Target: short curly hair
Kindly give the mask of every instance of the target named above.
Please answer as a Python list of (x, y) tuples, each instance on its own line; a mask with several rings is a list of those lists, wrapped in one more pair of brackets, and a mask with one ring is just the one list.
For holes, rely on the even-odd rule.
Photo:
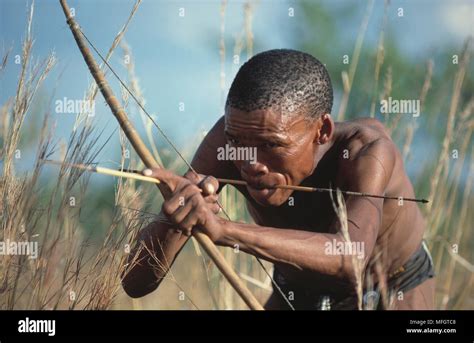
[(302, 113), (310, 119), (318, 118), (325, 113), (331, 113), (333, 102), (333, 89), (328, 71), (321, 62), (309, 54), (299, 51), (287, 49), (276, 49), (259, 53), (246, 62), (239, 70), (230, 88), (226, 103), (226, 108), (231, 107), (248, 112), (259, 109), (277, 108), (284, 115), (290, 115), (294, 113)]

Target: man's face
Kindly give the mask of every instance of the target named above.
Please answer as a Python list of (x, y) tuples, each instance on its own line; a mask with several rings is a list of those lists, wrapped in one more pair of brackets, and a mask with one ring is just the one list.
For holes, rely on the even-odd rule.
[(271, 109), (259, 110), (247, 112), (230, 107), (226, 110), (225, 121), (225, 133), (229, 146), (237, 148), (256, 148), (257, 153), (256, 162), (237, 160), (233, 162), (240, 172), (242, 177), (248, 184), (247, 189), (251, 196), (260, 204), (264, 206), (278, 206), (285, 202), (291, 194), (291, 190), (267, 188), (275, 184), (290, 185), (298, 185), (313, 172), (316, 164), (315, 157), (317, 149), (316, 139), (319, 134), (318, 128), (320, 124), (317, 120), (311, 123), (301, 115), (283, 116), (278, 112)]

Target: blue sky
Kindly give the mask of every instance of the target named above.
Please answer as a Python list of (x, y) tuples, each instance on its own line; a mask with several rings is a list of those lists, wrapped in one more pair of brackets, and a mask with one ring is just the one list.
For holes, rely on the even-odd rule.
[[(157, 115), (157, 121), (180, 147), (185, 146), (189, 138), (204, 130), (208, 130), (222, 113), (219, 46), (220, 26), (220, 1), (158, 1), (144, 0), (132, 22), (125, 37), (132, 50), (137, 74), (146, 99), (146, 106), (149, 112)], [(458, 1), (405, 0), (390, 2), (389, 25), (404, 53), (411, 58), (425, 58), (441, 46), (454, 44), (461, 45), (466, 36), (473, 33), (473, 1)], [(56, 98), (81, 99), (91, 80), (90, 76), (68, 28), (58, 0), (37, 0), (35, 4), (33, 33), (35, 40), (33, 52), (35, 58), (43, 59), (53, 50), (59, 62), (47, 80), (42, 95), (47, 96), (57, 82)], [(261, 0), (254, 6), (252, 31), (256, 42), (254, 53), (274, 48), (296, 48), (292, 34), (294, 28), (302, 25), (301, 16), (294, 1), (269, 1)], [(126, 20), (135, 1), (127, 0), (68, 0), (69, 5), (75, 8), (77, 20), (98, 49), (105, 53), (119, 30)], [(0, 43), (2, 51), (13, 48), (13, 55), (21, 53), (21, 40), (24, 35), (28, 4), (32, 1), (16, 0), (0, 0)], [(236, 36), (243, 30), (243, 1), (230, 1), (227, 7), (225, 32), (226, 42), (226, 90), (238, 68), (246, 59), (246, 52), (242, 53), (240, 65), (231, 63)], [(343, 34), (342, 41), (336, 44), (345, 44), (351, 54), (360, 23), (364, 14), (366, 2), (360, 1), (351, 23), (336, 15), (346, 2), (340, 1), (318, 1), (332, 13)], [(10, 62), (0, 80), (0, 99), (2, 103), (14, 94), (18, 75), (19, 66)], [(383, 1), (376, 1), (367, 32), (366, 44), (376, 45), (383, 14)], [(99, 129), (106, 127), (105, 136), (117, 126), (99, 94), (96, 112), (96, 124)], [(53, 118), (57, 123), (56, 137), (66, 137), (74, 121), (73, 115), (56, 114)], [(122, 64), (122, 51), (117, 48), (111, 62), (116, 71), (126, 79), (126, 71)], [(118, 82), (109, 74), (109, 80), (118, 93)], [(294, 17), (288, 17), (288, 9), (293, 5), (296, 10)], [(178, 16), (180, 7), (185, 7), (185, 17)], [(185, 112), (179, 111), (179, 102), (185, 102)], [(396, 16), (401, 6), (404, 12), (403, 19)], [(118, 151), (115, 143), (106, 154)], [(139, 118), (135, 117), (137, 125), (141, 125)], [(339, 106), (336, 96), (335, 110)]]

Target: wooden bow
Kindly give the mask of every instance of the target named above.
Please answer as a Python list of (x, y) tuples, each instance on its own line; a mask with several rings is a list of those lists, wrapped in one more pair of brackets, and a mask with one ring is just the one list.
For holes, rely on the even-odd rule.
[[(103, 73), (94, 59), (83, 37), (82, 32), (71, 13), (66, 0), (59, 0), (72, 33), (88, 67), (102, 94), (128, 139), (143, 162), (149, 168), (161, 168), (152, 155), (131, 122), (129, 120), (125, 111), (111, 89)], [(262, 306), (255, 297), (240, 279), (236, 273), (228, 264), (220, 252), (208, 236), (198, 230), (194, 230), (192, 234), (216, 265), (221, 272), (251, 310), (263, 310)], [(171, 194), (170, 190), (163, 182), (157, 185), (164, 198), (168, 199)]]

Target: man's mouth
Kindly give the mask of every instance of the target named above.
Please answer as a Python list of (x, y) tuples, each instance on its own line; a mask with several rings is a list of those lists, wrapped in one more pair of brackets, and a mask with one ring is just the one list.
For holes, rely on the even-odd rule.
[(247, 182), (248, 187), (253, 189), (256, 190), (272, 189), (275, 187), (261, 183), (251, 183)]
[(260, 183), (257, 184), (253, 183), (247, 183), (247, 188), (249, 192), (254, 198), (258, 198), (262, 199), (264, 198), (268, 198), (277, 190), (274, 187)]
[(242, 178), (247, 184), (246, 188), (250, 195), (258, 202), (262, 204), (266, 204), (269, 200), (275, 193), (279, 189), (274, 186), (277, 185), (279, 180), (282, 184), (285, 181), (283, 175), (279, 174), (271, 175), (265, 175), (261, 177), (254, 177), (250, 176), (248, 177), (242, 172)]
[(267, 188), (263, 188), (259, 189), (253, 188), (250, 186), (248, 188), (249, 193), (254, 197), (259, 198), (269, 198), (275, 191), (275, 189)]

